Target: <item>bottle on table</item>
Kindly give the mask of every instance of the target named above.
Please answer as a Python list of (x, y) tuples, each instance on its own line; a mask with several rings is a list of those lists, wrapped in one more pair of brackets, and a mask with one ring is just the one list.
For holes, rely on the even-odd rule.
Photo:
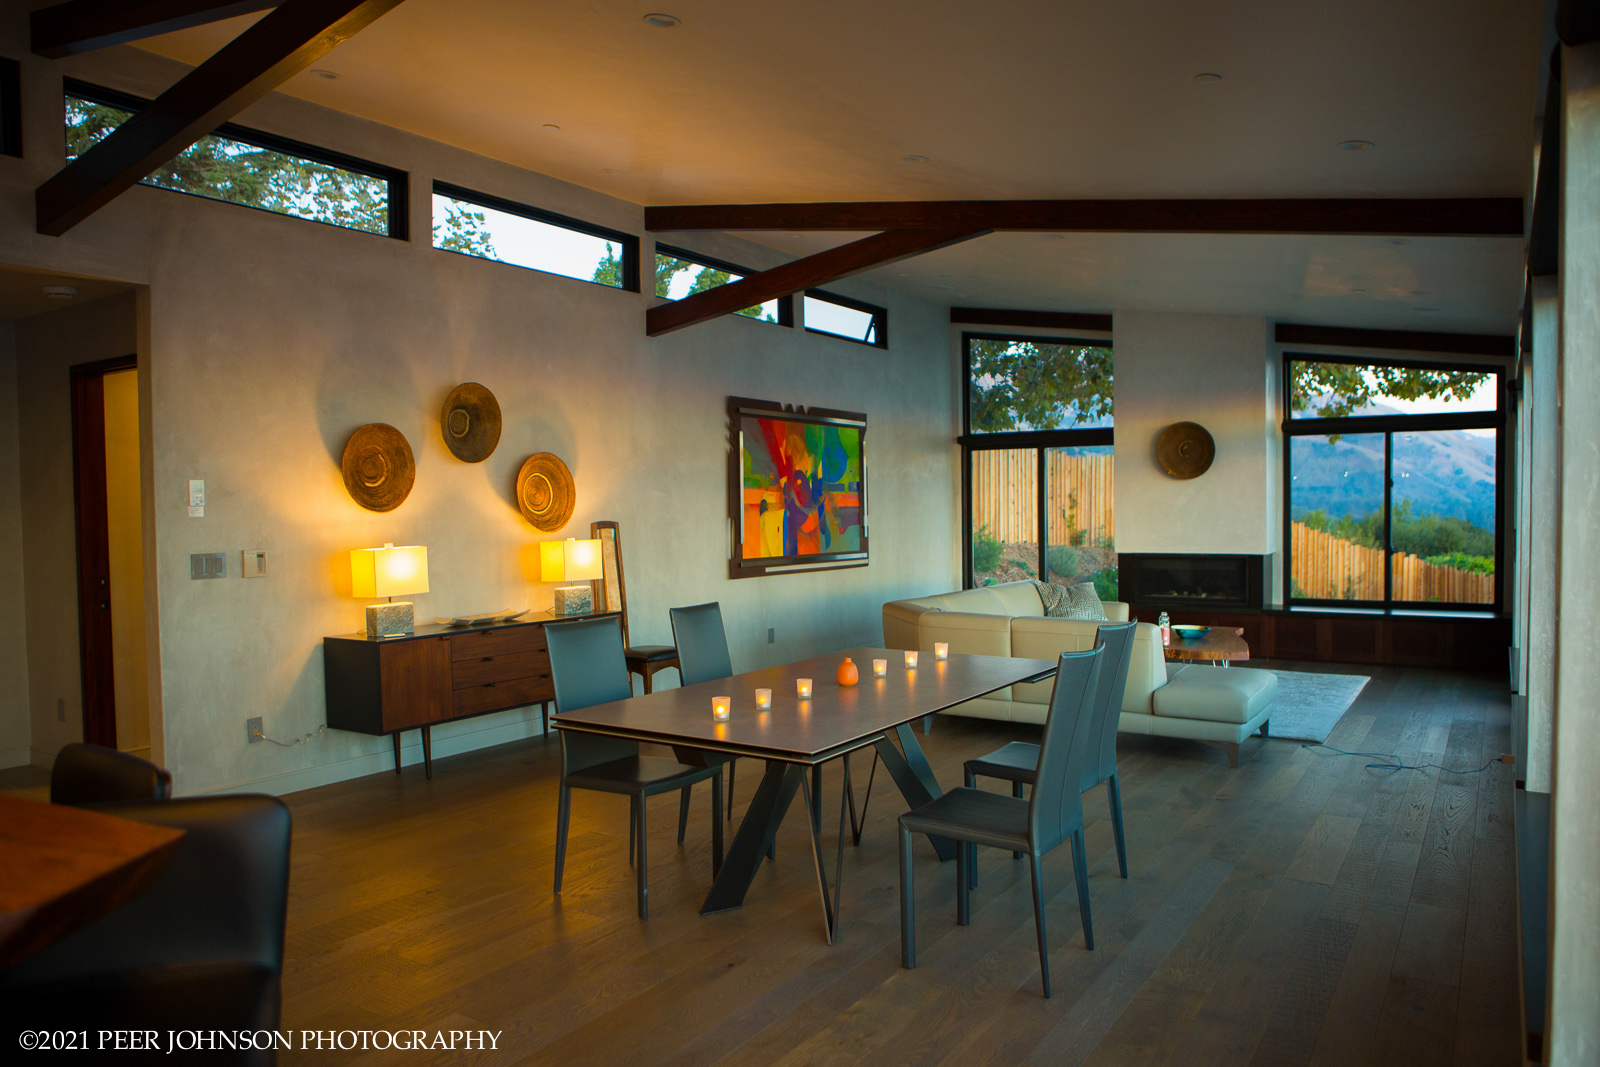
[(1171, 635), (1171, 625), (1169, 616), (1166, 611), (1162, 611), (1159, 616), (1158, 625), (1160, 630), (1163, 647), (1170, 647)]

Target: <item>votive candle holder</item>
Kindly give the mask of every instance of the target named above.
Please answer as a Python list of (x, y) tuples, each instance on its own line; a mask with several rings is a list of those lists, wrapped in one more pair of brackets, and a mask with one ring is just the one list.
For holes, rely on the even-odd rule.
[(812, 697), (813, 689), (813, 680), (810, 678), (796, 678), (797, 697), (802, 700), (807, 700)]
[(947, 642), (937, 642), (934, 646), (935, 656), (937, 660), (947, 660), (949, 655), (949, 646)]
[(905, 665), (909, 670), (918, 667), (919, 655), (918, 651), (908, 651), (905, 652)]
[(887, 659), (872, 659), (872, 667), (874, 676), (878, 677), (882, 677), (886, 676), (887, 670)]
[(755, 702), (758, 709), (765, 710), (770, 709), (772, 705), (772, 690), (768, 688), (759, 688), (755, 690)]
[(713, 696), (712, 701), (712, 716), (715, 721), (728, 721), (731, 714), (731, 698), (727, 696)]

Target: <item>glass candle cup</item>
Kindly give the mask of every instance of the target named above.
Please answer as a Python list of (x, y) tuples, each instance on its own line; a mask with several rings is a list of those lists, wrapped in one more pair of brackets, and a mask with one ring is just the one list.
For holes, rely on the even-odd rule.
[(813, 680), (810, 678), (796, 678), (797, 695), (801, 700), (806, 700), (811, 698), (813, 690)]
[(755, 690), (755, 699), (756, 707), (763, 710), (770, 709), (772, 705), (772, 691), (768, 688), (759, 688)]
[(887, 659), (872, 659), (872, 667), (874, 676), (881, 677), (886, 676), (887, 670)]
[(949, 653), (949, 645), (945, 642), (937, 642), (934, 647), (935, 655), (937, 660), (947, 660)]
[(715, 721), (726, 721), (730, 718), (731, 710), (731, 698), (727, 696), (713, 696), (712, 701), (712, 716)]
[(915, 651), (905, 651), (905, 665), (908, 669), (918, 667), (919, 654)]

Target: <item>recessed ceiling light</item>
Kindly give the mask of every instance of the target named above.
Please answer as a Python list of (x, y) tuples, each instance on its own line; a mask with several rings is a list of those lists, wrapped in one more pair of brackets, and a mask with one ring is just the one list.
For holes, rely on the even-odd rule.
[(55, 300), (69, 300), (77, 297), (78, 291), (76, 287), (65, 285), (46, 285), (41, 287), (41, 293), (47, 298)]
[(542, 128), (549, 130), (558, 131), (561, 129), (560, 125), (553, 123), (542, 123)]
[(1338, 143), (1337, 148), (1344, 151), (1363, 151), (1374, 147), (1374, 143), (1366, 140), (1347, 140)]
[(674, 15), (662, 13), (650, 13), (643, 16), (643, 20), (649, 25), (658, 28), (674, 28), (681, 25), (682, 20)]
[(919, 164), (928, 162), (930, 158), (922, 155), (910, 154), (903, 157), (904, 162)]
[(340, 74), (331, 70), (323, 69), (314, 69), (309, 72), (320, 78), (328, 80), (338, 80), (341, 76)]
[(1222, 81), (1222, 75), (1212, 72), (1205, 72), (1194, 75), (1193, 81), (1207, 83)]

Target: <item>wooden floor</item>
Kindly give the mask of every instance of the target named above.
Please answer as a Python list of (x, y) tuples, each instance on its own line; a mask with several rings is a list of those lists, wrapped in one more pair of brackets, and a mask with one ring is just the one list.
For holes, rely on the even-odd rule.
[[(970, 927), (954, 925), (954, 864), (940, 864), (923, 842), (917, 862), (920, 968), (900, 969), (894, 819), (905, 805), (880, 771), (864, 841), (846, 851), (840, 944), (826, 946), (804, 820), (793, 813), (741, 910), (702, 918), (697, 911), (710, 880), (707, 786), (697, 792), (687, 845), (675, 845), (676, 797), (655, 798), (650, 808), (651, 920), (636, 919), (624, 798), (577, 793), (565, 892), (551, 896), (558, 745), (537, 740), (440, 761), (430, 783), (414, 767), (290, 796), (295, 830), (283, 1026), (297, 1030), (485, 1029), (503, 1031), (496, 1054), (292, 1052), (284, 1062), (450, 1062), (648, 1065), (665, 1064), (961, 1064), (1518, 1065), (1510, 766), (1497, 763), (1482, 774), (1367, 770), (1366, 762), (1277, 740), (1249, 743), (1241, 770), (1202, 744), (1123, 736), (1119, 750), (1132, 878), (1118, 878), (1102, 787), (1085, 798), (1096, 950), (1084, 950), (1067, 848), (1046, 860), (1046, 896), (1056, 997), (1042, 999), (1025, 864), (986, 850)], [(1417, 670), (1281, 663), (1298, 669), (1374, 674), (1328, 744), (1456, 767), (1479, 767), (1509, 748), (1504, 679)], [(961, 762), (1030, 729), (947, 717), (924, 742), (941, 782), (959, 783)], [(832, 846), (840, 779), (836, 766), (826, 774), (824, 825)], [(756, 763), (741, 763), (739, 810), (756, 784)]]

